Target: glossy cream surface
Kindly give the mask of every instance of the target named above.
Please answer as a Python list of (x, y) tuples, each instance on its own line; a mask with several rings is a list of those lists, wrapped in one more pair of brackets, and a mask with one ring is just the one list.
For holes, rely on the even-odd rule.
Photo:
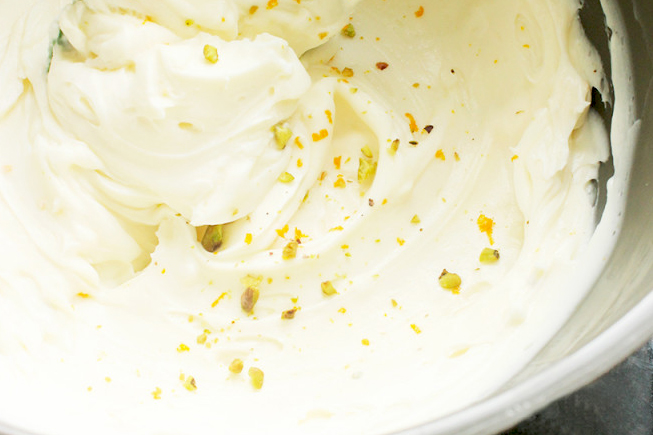
[[(0, 422), (46, 434), (119, 434), (382, 433), (412, 426), (454, 412), (491, 394), (527, 363), (558, 329), (585, 294), (599, 268), (578, 267), (595, 228), (596, 181), (599, 164), (610, 156), (603, 122), (590, 108), (592, 86), (606, 92), (600, 60), (585, 38), (577, 16), (579, 2), (568, 0), (249, 0), (32, 0), (0, 4), (0, 69), (3, 91), (0, 95), (0, 407)], [(213, 254), (197, 240), (206, 225), (224, 225), (224, 244)], [(248, 286), (261, 292), (252, 314), (241, 309), (241, 296)], [(461, 276), (460, 288), (444, 289), (438, 280), (444, 269)], [(498, 249), (500, 261), (487, 265), (478, 259), (484, 248)], [(253, 388), (248, 372), (254, 366), (265, 373), (262, 389)], [(281, 150), (272, 130), (279, 125), (293, 134)], [(291, 241), (298, 242), (296, 258), (285, 259), (282, 253)], [(240, 375), (229, 371), (234, 358), (244, 361)], [(216, 63), (204, 56), (206, 45), (218, 50)], [(330, 282), (337, 294), (324, 295), (324, 282)], [(282, 318), (282, 313), (294, 309), (294, 319)], [(356, 36), (340, 30), (349, 23)]]

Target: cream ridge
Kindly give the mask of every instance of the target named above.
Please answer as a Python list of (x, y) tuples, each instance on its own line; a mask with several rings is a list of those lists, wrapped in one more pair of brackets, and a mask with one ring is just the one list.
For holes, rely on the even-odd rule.
[(447, 415), (490, 395), (519, 371), (558, 330), (589, 288), (577, 279), (595, 276), (598, 270), (578, 266), (595, 229), (598, 167), (610, 154), (607, 133), (599, 116), (590, 109), (592, 87), (608, 96), (601, 61), (581, 30), (577, 0), (77, 0), (31, 0), (1, 4), (0, 202), (0, 422), (41, 434), (116, 434), (387, 433)]

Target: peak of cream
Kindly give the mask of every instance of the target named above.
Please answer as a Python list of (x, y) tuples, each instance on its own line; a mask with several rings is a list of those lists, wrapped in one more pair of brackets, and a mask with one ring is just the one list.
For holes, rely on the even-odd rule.
[[(0, 212), (4, 242), (0, 257), (0, 420), (44, 434), (98, 434), (271, 433), (385, 433), (451, 413), (492, 393), (524, 366), (558, 329), (586, 291), (598, 269), (578, 268), (594, 230), (593, 180), (610, 151), (603, 125), (589, 107), (591, 87), (601, 88), (601, 63), (580, 29), (575, 1), (370, 0), (166, 1), (83, 0), (35, 2), (0, 7), (0, 17), (17, 17), (2, 49), (0, 72), (8, 90), (0, 101)], [(223, 242), (216, 253), (205, 252), (197, 238), (205, 225), (222, 225)]]
[[(226, 223), (250, 214), (266, 195), (288, 162), (288, 154), (271, 146), (271, 128), (290, 117), (296, 109), (298, 100), (308, 89), (311, 80), (293, 51), (282, 39), (263, 34), (250, 39), (226, 41), (219, 37), (200, 32), (185, 40), (160, 25), (137, 16), (92, 11), (81, 1), (68, 9), (60, 21), (63, 36), (56, 45), (48, 77), (49, 102), (53, 114), (63, 129), (88, 145), (103, 163), (103, 171), (109, 178), (141, 190), (145, 198), (167, 205), (197, 225)], [(203, 48), (208, 45), (216, 48), (219, 60), (213, 63), (204, 58)]]

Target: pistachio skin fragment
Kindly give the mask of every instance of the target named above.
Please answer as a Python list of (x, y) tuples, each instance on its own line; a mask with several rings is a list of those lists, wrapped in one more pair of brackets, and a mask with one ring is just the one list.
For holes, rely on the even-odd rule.
[(279, 123), (272, 127), (272, 131), (274, 135), (275, 142), (277, 149), (281, 150), (285, 149), (287, 145), (293, 134), (290, 128), (289, 128), (283, 123)]
[(214, 46), (208, 44), (204, 46), (203, 52), (205, 59), (209, 62), (214, 64), (218, 62), (219, 58), (217, 48)]
[(297, 241), (290, 241), (284, 248), (282, 254), (282, 259), (284, 260), (288, 260), (296, 258), (298, 247), (299, 245)]
[(241, 306), (242, 310), (248, 314), (252, 312), (257, 302), (260, 295), (260, 291), (256, 288), (250, 286), (245, 290), (241, 296)]
[(481, 253), (479, 259), (479, 261), (483, 264), (493, 264), (497, 262), (500, 258), (500, 256), (499, 251), (491, 248), (485, 248)]
[(321, 283), (321, 287), (322, 293), (326, 296), (332, 296), (337, 294), (338, 292), (330, 281), (326, 281)]
[(250, 378), (252, 386), (257, 390), (259, 390), (263, 387), (264, 379), (264, 372), (260, 369), (255, 367), (251, 367), (248, 371)]
[(221, 246), (223, 242), (223, 225), (209, 225), (202, 239), (201, 243), (205, 250), (209, 252), (216, 252)]
[(242, 372), (244, 365), (243, 361), (237, 358), (233, 360), (229, 366), (229, 370), (230, 372), (235, 374), (239, 374)]
[(448, 272), (445, 268), (439, 278), (439, 283), (442, 288), (449, 290), (455, 290), (459, 288), (462, 282), (460, 276), (454, 273)]

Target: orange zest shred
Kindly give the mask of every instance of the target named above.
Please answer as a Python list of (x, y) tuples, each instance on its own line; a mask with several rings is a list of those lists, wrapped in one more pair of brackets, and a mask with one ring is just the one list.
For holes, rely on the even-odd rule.
[(301, 142), (300, 138), (297, 136), (294, 141), (296, 146), (300, 149), (303, 149), (304, 147), (302, 143)]
[(415, 12), (415, 16), (418, 18), (422, 17), (424, 14), (424, 7), (422, 6), (420, 6), (418, 10)]
[(494, 222), (492, 218), (486, 217), (483, 213), (478, 217), (477, 224), (479, 229), (482, 233), (486, 233), (488, 237), (490, 245), (494, 245), (493, 235), (492, 237), (493, 232)]
[(326, 110), (325, 113), (325, 114), (327, 117), (329, 124), (333, 124), (333, 120), (332, 113), (330, 110)]
[(404, 115), (408, 118), (410, 125), (410, 131), (413, 133), (415, 133), (419, 131), (416, 121), (413, 115), (409, 113), (407, 113)]
[(512, 162), (513, 160), (513, 162), (519, 158), (519, 156), (517, 155), (513, 155), (511, 159)]
[(212, 303), (211, 307), (214, 308), (228, 295), (225, 291), (225, 293), (223, 293)]
[(283, 228), (275, 230), (279, 237), (284, 238), (285, 238), (286, 234), (289, 230), (289, 226), (286, 224)]
[(278, 6), (278, 0), (269, 0), (267, 3), (266, 9), (270, 10), (271, 9)]
[(334, 187), (337, 188), (345, 188), (346, 186), (346, 182), (343, 178), (339, 177), (334, 184)]
[(440, 160), (445, 161), (446, 159), (444, 152), (440, 149), (435, 153), (435, 158)]
[(335, 168), (339, 170), (341, 168), (341, 164), (342, 156), (336, 156), (338, 157), (334, 157), (334, 164)]
[(326, 129), (322, 129), (319, 133), (313, 133), (312, 136), (313, 141), (316, 142), (320, 141), (328, 137), (329, 134), (327, 130)]

